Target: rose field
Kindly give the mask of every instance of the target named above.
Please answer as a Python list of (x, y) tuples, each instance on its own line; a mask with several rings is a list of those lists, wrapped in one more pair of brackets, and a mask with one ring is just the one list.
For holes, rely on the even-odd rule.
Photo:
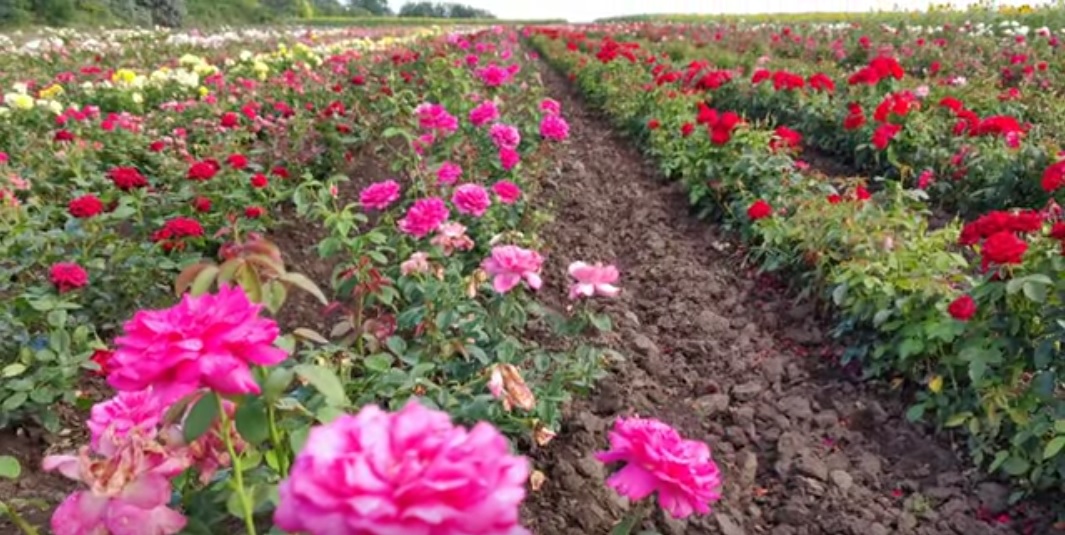
[(985, 13), (734, 19), (644, 16), (587, 24), (331, 24), (218, 30), (49, 30), (0, 38), (0, 534), (53, 535), (592, 535), (1065, 534), (1065, 371), (1058, 369), (1065, 346), (1065, 162), (1065, 18), (1052, 12)]

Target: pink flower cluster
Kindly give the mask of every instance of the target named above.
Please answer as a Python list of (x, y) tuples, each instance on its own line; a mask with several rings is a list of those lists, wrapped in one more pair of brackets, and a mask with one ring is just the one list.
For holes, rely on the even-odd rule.
[(495, 102), (491, 100), (485, 100), (469, 111), (469, 119), (471, 124), (478, 127), (494, 121), (499, 118), (500, 114)]
[(555, 115), (561, 115), (561, 104), (557, 101), (553, 99), (549, 98), (544, 98), (541, 102), (539, 106), (540, 110), (546, 114)]
[(524, 498), (529, 469), (526, 459), (510, 454), (508, 442), (499, 431), (483, 421), (469, 430), (453, 424), (446, 413), (426, 408), (414, 401), (395, 413), (388, 413), (375, 406), (366, 406), (356, 415), (345, 415), (312, 430), (303, 450), (298, 454), (288, 478), (281, 483), (274, 523), (283, 530), (311, 535), (365, 534), (500, 535), (524, 535), (530, 533), (519, 525), (519, 506)]
[(455, 132), (458, 128), (458, 120), (448, 112), (442, 105), (430, 103), (424, 103), (415, 108), (415, 113), (419, 121), (419, 125), (422, 129), (447, 134)]
[(437, 180), (440, 185), (451, 185), (457, 182), (461, 177), (463, 173), (462, 167), (450, 161), (444, 161), (439, 167), (437, 171)]
[(524, 280), (525, 284), (532, 290), (538, 290), (542, 285), (540, 271), (544, 260), (538, 252), (512, 245), (494, 246), (489, 257), (483, 260), (482, 267), (493, 279), (493, 289), (500, 294), (509, 292)]
[(251, 365), (276, 365), (287, 357), (286, 352), (272, 345), (280, 332), (274, 320), (258, 317), (262, 306), (251, 302), (241, 288), (222, 285), (217, 293), (198, 296), (185, 295), (178, 304), (166, 310), (140, 310), (123, 326), (124, 334), (114, 340), (117, 348), (109, 363), (108, 384), (120, 391), (140, 391), (151, 387), (163, 404), (167, 404), (203, 387), (227, 395), (258, 394), (260, 389), (251, 372)]
[(491, 126), (489, 130), (489, 134), (495, 146), (500, 149), (508, 149), (515, 150), (521, 141), (521, 134), (515, 126), (502, 123), (496, 123)]
[(477, 75), (485, 86), (490, 87), (498, 87), (510, 82), (513, 77), (520, 69), (519, 64), (513, 64), (505, 68), (494, 63), (476, 70)]
[(595, 454), (598, 460), (605, 463), (623, 462), (624, 466), (607, 479), (607, 485), (631, 500), (638, 501), (656, 493), (661, 507), (674, 518), (686, 518), (694, 512), (705, 514), (710, 513), (710, 505), (720, 499), (721, 476), (706, 443), (682, 438), (676, 430), (659, 420), (634, 417), (618, 419), (609, 435), (610, 450)]
[(560, 115), (548, 114), (543, 117), (540, 124), (540, 133), (543, 138), (553, 141), (565, 141), (569, 135), (569, 125)]
[(502, 180), (492, 185), (492, 190), (496, 195), (500, 203), (507, 205), (511, 205), (517, 202), (520, 197), (522, 192), (519, 186), (512, 182), (506, 180)]

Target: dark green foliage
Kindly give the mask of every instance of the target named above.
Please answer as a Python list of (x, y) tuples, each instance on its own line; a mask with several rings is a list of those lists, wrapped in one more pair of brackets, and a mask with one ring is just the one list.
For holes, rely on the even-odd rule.
[(465, 5), (452, 3), (438, 3), (426, 1), (413, 2), (403, 5), (399, 12), (400, 17), (440, 18), (481, 19), (488, 19), (495, 18), (493, 14), (485, 10), (480, 9)]

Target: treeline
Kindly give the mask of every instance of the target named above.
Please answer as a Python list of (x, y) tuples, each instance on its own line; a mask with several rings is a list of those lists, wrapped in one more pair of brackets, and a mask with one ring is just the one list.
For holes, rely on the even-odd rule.
[[(386, 0), (83, 0), (0, 0), (0, 27), (17, 27), (35, 25), (60, 26), (148, 26), (181, 27), (262, 24), (293, 20), (321, 18), (391, 17), (397, 15), (390, 8)], [(492, 14), (484, 10), (453, 3), (416, 2), (405, 4), (398, 13), (399, 17), (478, 19), (495, 18)]]

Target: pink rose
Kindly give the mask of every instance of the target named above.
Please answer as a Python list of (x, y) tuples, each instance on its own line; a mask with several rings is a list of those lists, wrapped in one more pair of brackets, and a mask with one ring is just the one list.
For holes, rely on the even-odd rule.
[(495, 246), (491, 251), (491, 255), (482, 262), (482, 266), (493, 279), (493, 289), (499, 293), (507, 293), (524, 280), (529, 289), (537, 290), (542, 286), (542, 280), (539, 273), (544, 259), (537, 252), (512, 245)]
[(400, 186), (395, 180), (388, 180), (369, 185), (360, 192), (360, 203), (368, 209), (380, 210), (384, 210), (400, 198)]
[(519, 524), (519, 507), (525, 496), (525, 483), (530, 472), (526, 459), (512, 455), (506, 438), (488, 423), (481, 422), (469, 430), (453, 424), (447, 413), (426, 408), (412, 401), (402, 409), (390, 414), (373, 405), (364, 407), (357, 415), (343, 415), (329, 423), (312, 429), (309, 438), (293, 464), (289, 477), (281, 483), (274, 523), (283, 530), (314, 535), (356, 534), (529, 535)]
[(499, 111), (494, 101), (489, 100), (485, 100), (472, 109), (469, 114), (469, 119), (472, 124), (478, 127), (495, 120), (499, 118)]
[(522, 193), (520, 187), (511, 181), (501, 180), (492, 186), (492, 190), (496, 195), (498, 199), (502, 204), (511, 205), (517, 202)]
[(397, 222), (400, 230), (416, 238), (421, 238), (434, 231), (449, 218), (449, 211), (443, 199), (432, 197), (417, 200), (408, 210), (404, 218)]
[(569, 125), (561, 116), (555, 115), (545, 115), (541, 121), (540, 128), (540, 132), (542, 137), (548, 140), (561, 142), (566, 140), (569, 135)]
[(489, 135), (492, 141), (497, 148), (501, 149), (505, 148), (510, 149), (516, 149), (521, 141), (521, 137), (520, 133), (516, 127), (502, 123), (496, 123), (491, 126), (489, 130)]
[(463, 184), (456, 188), (453, 193), (451, 201), (460, 213), (481, 217), (487, 210), (491, 203), (490, 197), (484, 187), (477, 184)]
[(442, 185), (451, 185), (457, 182), (462, 175), (463, 169), (459, 165), (446, 160), (440, 166), (437, 171), (437, 175), (438, 183)]
[(578, 299), (583, 296), (590, 297), (597, 295), (605, 297), (615, 297), (620, 293), (620, 289), (615, 285), (619, 278), (618, 270), (612, 265), (603, 266), (600, 262), (593, 265), (578, 261), (570, 264), (567, 272), (577, 281), (570, 286), (569, 299)]

